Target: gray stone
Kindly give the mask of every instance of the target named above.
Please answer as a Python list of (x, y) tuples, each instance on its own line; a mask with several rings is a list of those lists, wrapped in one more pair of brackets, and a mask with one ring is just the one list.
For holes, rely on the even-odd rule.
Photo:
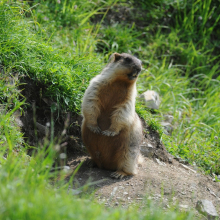
[(179, 205), (180, 209), (185, 209), (186, 210), (190, 208), (188, 207), (190, 206), (181, 204)]
[(161, 122), (161, 124), (164, 129), (164, 133), (168, 135), (171, 135), (173, 130), (173, 127), (170, 123), (166, 122)]
[(140, 95), (140, 99), (141, 98), (144, 100), (147, 107), (153, 109), (159, 109), (159, 104), (160, 106), (161, 101), (157, 92), (151, 90), (147, 90), (147, 91)]
[(117, 200), (121, 202), (125, 202), (126, 200), (124, 198), (120, 197), (116, 197)]
[(158, 159), (159, 158), (155, 158), (155, 160), (159, 165), (166, 166), (166, 164)]
[(63, 166), (63, 171), (65, 172), (69, 172), (71, 170), (69, 166)]
[(196, 206), (196, 208), (197, 210), (208, 218), (208, 220), (214, 220), (219, 218), (217, 217), (219, 217), (215, 208), (212, 202), (208, 200), (198, 200)]
[(66, 153), (62, 153), (59, 155), (60, 159), (66, 159), (67, 156)]
[(167, 195), (172, 194), (172, 190), (170, 189), (164, 189), (164, 195)]
[(82, 193), (82, 190), (76, 189), (71, 189), (71, 193), (74, 195), (78, 195), (78, 194)]

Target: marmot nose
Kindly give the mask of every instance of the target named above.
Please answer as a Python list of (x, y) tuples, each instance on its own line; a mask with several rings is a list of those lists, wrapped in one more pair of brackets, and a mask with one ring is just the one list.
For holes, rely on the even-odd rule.
[(137, 67), (134, 69), (136, 73), (139, 73), (141, 71), (141, 67)]

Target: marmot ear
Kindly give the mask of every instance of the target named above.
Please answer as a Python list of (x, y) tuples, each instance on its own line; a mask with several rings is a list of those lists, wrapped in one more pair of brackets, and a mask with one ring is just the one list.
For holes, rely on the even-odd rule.
[(118, 53), (114, 53), (110, 56), (109, 61), (110, 62), (117, 62), (121, 57), (122, 56)]
[(115, 57), (114, 61), (116, 62), (121, 58), (121, 54), (117, 53), (114, 53), (114, 59)]

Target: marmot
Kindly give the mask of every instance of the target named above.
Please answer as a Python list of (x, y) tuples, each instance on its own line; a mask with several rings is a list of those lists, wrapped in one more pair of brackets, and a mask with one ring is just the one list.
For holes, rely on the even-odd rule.
[(137, 167), (140, 157), (140, 145), (142, 141), (142, 124), (140, 119), (135, 111), (136, 85), (137, 78), (141, 70), (141, 61), (134, 56), (124, 53), (123, 54), (115, 53), (110, 56), (109, 62), (100, 74), (92, 79), (84, 95), (82, 105), (83, 122), (82, 123), (82, 138), (84, 144), (92, 158), (92, 162), (96, 164), (100, 168), (102, 168), (116, 171), (110, 176), (117, 178), (121, 178), (128, 175), (133, 175), (137, 173)]

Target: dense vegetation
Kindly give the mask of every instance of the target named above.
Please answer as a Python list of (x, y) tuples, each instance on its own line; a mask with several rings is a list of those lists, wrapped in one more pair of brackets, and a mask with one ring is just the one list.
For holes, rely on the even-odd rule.
[[(219, 37), (220, 23), (220, 9), (218, 0), (145, 1), (114, 1), (110, 0), (102, 1), (95, 0), (91, 1), (82, 0), (72, 1), (8, 1), (3, 0), (0, 4), (0, 112), (0, 143), (1, 147), (0, 198), (2, 206), (0, 210), (2, 218), (14, 219), (20, 218), (24, 219), (39, 218), (43, 219), (80, 218), (104, 218), (125, 219), (129, 218), (146, 219), (160, 219), (161, 212), (156, 212), (150, 204), (139, 213), (135, 207), (127, 210), (119, 209), (109, 210), (87, 201), (65, 193), (69, 185), (61, 181), (58, 189), (49, 185), (51, 175), (48, 168), (52, 166), (54, 154), (52, 141), (45, 153), (43, 148), (36, 157), (28, 157), (23, 148), (25, 144), (21, 133), (14, 120), (14, 114), (16, 110), (25, 108), (24, 98), (20, 96), (18, 86), (22, 77), (27, 76), (44, 84), (47, 89), (44, 95), (56, 101), (61, 108), (80, 113), (81, 99), (90, 79), (99, 72), (112, 52), (127, 52), (137, 55), (143, 62), (143, 71), (138, 82), (138, 90), (140, 94), (148, 89), (156, 90), (160, 94), (162, 101), (160, 109), (152, 114), (139, 102), (136, 107), (140, 115), (153, 127), (161, 133), (161, 138), (169, 151), (176, 156), (180, 156), (191, 163), (194, 163), (208, 173), (220, 174), (220, 113), (219, 109), (220, 79)], [(167, 113), (174, 116), (174, 130), (171, 138), (162, 133), (162, 129), (159, 123)], [(186, 215), (171, 210), (162, 219), (187, 219)]]

